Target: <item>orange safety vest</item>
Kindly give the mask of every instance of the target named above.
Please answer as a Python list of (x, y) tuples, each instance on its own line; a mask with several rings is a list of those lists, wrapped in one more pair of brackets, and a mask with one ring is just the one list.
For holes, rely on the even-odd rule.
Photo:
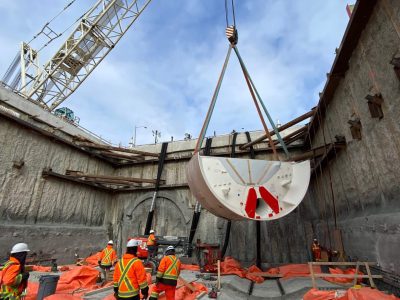
[(321, 249), (320, 245), (313, 242), (312, 247), (312, 251), (314, 259), (317, 260), (321, 259)]
[(156, 245), (156, 239), (154, 234), (153, 233), (149, 235), (147, 242), (147, 246), (152, 246)]
[(116, 251), (114, 250), (112, 246), (108, 245), (107, 246), (107, 247), (102, 250), (100, 254), (101, 265), (107, 267), (112, 265), (117, 259)]
[(122, 298), (126, 298), (133, 297), (139, 294), (139, 289), (143, 289), (148, 286), (146, 273), (143, 264), (140, 259), (135, 256), (131, 254), (124, 254), (116, 266), (113, 279), (114, 283), (114, 287), (118, 287), (118, 297)]
[(172, 285), (176, 286), (178, 278), (180, 274), (181, 264), (180, 260), (174, 255), (169, 255), (163, 257), (160, 263), (156, 277), (163, 283), (168, 285)]
[(21, 284), (22, 279), (21, 266), (19, 261), (15, 257), (10, 257), (9, 261), (7, 261), (1, 270), (0, 279), (1, 288), (0, 293), (0, 298), (2, 299), (15, 300), (19, 300), (22, 293), (25, 287), (25, 284)]

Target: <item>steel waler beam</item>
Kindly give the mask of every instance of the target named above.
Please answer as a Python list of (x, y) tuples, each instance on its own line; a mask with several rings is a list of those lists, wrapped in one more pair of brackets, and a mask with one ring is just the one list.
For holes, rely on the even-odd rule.
[[(300, 116), (285, 124), (277, 128), (277, 131), (282, 131), (293, 126), (306, 119), (313, 116), (314, 115), (316, 110), (315, 111), (315, 108), (308, 112)], [(266, 133), (258, 138), (239, 147), (239, 149), (243, 150), (247, 148), (263, 141), (268, 137)], [(276, 131), (272, 130), (269, 132), (271, 136), (275, 135), (275, 132)]]
[[(292, 132), (284, 137), (283, 140), (286, 144), (290, 144), (287, 142), (289, 141), (293, 142), (295, 138), (296, 140), (302, 136), (303, 136), (302, 134), (306, 132), (308, 127), (307, 125), (305, 126), (304, 126), (295, 131)], [(279, 141), (277, 140), (274, 141), (275, 144), (279, 144)]]

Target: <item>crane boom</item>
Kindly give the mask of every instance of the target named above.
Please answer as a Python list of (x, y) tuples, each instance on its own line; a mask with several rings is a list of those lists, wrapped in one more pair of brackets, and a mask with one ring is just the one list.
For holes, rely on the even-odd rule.
[[(94, 6), (84, 15), (75, 29), (51, 59), (41, 68), (28, 57), (26, 53), (32, 53), (32, 49), (26, 44), (22, 45), (20, 74), (16, 78), (21, 81), (17, 89), (15, 81), (12, 87), (20, 94), (26, 98), (33, 101), (47, 109), (52, 111), (70, 96), (114, 47), (152, 0), (98, 0)], [(28, 74), (27, 69), (34, 70)]]

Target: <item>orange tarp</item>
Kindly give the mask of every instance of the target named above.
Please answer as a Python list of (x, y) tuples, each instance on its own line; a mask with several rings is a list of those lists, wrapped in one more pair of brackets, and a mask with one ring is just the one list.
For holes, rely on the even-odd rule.
[[(175, 300), (192, 300), (196, 299), (196, 296), (200, 294), (200, 293), (204, 291), (207, 292), (207, 287), (204, 286), (204, 285), (193, 282), (190, 284), (193, 285), (196, 290), (197, 291), (193, 292), (190, 289), (183, 285), (182, 281), (178, 280), (178, 287), (175, 294)], [(112, 294), (104, 298), (103, 300), (115, 300), (113, 293)], [(158, 298), (160, 300), (164, 300), (166, 299), (165, 294), (161, 294)], [(150, 295), (154, 285), (152, 284), (149, 289), (149, 295)]]
[(32, 268), (33, 271), (45, 272), (49, 272), (51, 271), (51, 267), (47, 266), (45, 266), (33, 265)]
[(236, 275), (243, 278), (247, 278), (248, 279), (258, 283), (262, 283), (264, 280), (264, 278), (259, 276), (252, 275), (251, 273), (258, 272), (262, 272), (262, 270), (258, 268), (258, 267), (254, 265), (247, 269), (241, 267), (240, 263), (238, 261), (231, 257), (226, 257), (222, 263), (221, 261), (221, 274), (224, 275)]
[(340, 295), (335, 291), (325, 291), (314, 289), (309, 290), (303, 297), (303, 300), (379, 300), (400, 300), (400, 298), (398, 298), (393, 295), (388, 295), (378, 290), (365, 287), (362, 288), (358, 289), (351, 288), (346, 291), (344, 295)]
[[(88, 266), (80, 266), (68, 271), (61, 274), (57, 285), (56, 294), (51, 296), (53, 300), (60, 299), (81, 299), (81, 297), (75, 298), (72, 296), (78, 296), (91, 290), (98, 288), (96, 281), (100, 272)], [(27, 295), (26, 300), (35, 300), (38, 292), (39, 284), (35, 283), (29, 282), (28, 287), (28, 291)], [(46, 297), (48, 300), (50, 297)]]
[[(306, 277), (310, 276), (310, 272), (309, 265), (307, 264), (289, 264), (291, 265), (286, 265), (274, 268), (271, 268), (266, 272), (272, 275), (282, 274), (283, 278), (300, 277)], [(321, 268), (318, 266), (313, 266), (313, 271), (316, 273), (321, 273)]]
[[(201, 284), (195, 282), (189, 283), (197, 290), (193, 293), (188, 287), (184, 286), (182, 281), (179, 278), (177, 287), (182, 286), (176, 290), (175, 296), (175, 300), (192, 300), (196, 299), (196, 296), (200, 294), (200, 293), (204, 291), (208, 291), (207, 287)], [(166, 299), (165, 294), (163, 294), (158, 297), (159, 300), (164, 300)], [(151, 285), (149, 291), (149, 296), (151, 293), (152, 289), (154, 285)]]
[(338, 299), (336, 296), (336, 291), (331, 291), (333, 290), (326, 291), (315, 289), (311, 289), (303, 296), (303, 300), (331, 300)]
[(224, 275), (237, 275), (240, 277), (245, 277), (245, 275), (246, 271), (243, 269), (238, 261), (231, 257), (226, 257), (222, 263), (221, 261), (221, 274)]
[(87, 261), (88, 265), (97, 266), (98, 264), (99, 259), (101, 252), (98, 252), (86, 258), (85, 261), (86, 263)]
[(358, 289), (349, 289), (347, 293), (347, 298), (340, 299), (343, 300), (377, 300), (375, 299), (384, 300), (400, 300), (400, 298), (396, 297), (393, 295), (388, 295), (376, 289), (373, 289), (365, 287), (364, 288)]
[(200, 269), (199, 265), (182, 264), (181, 264), (181, 270), (186, 270), (199, 271)]
[[(51, 272), (51, 268), (50, 266), (46, 266), (34, 265), (32, 267), (32, 271), (43, 272)], [(58, 267), (58, 271), (64, 272), (72, 269), (76, 267), (76, 265), (63, 265)]]
[(61, 274), (57, 287), (57, 292), (64, 291), (71, 291), (81, 288), (89, 288), (95, 285), (99, 274), (99, 271), (87, 266), (81, 266), (83, 267), (73, 269), (73, 270), (65, 272), (66, 273)]
[(36, 300), (37, 292), (38, 294), (39, 283), (35, 282), (28, 282), (27, 293), (25, 300)]
[[(323, 279), (330, 282), (335, 283), (351, 283), (355, 280), (352, 278), (343, 278), (337, 277), (339, 278), (328, 277), (324, 277)], [(356, 273), (356, 269), (355, 268), (351, 268), (344, 270), (337, 268), (329, 268), (331, 274), (354, 274)], [(359, 283), (361, 283), (362, 279), (361, 278), (356, 281)], [(364, 274), (360, 271), (358, 271), (359, 276)]]
[(65, 294), (56, 294), (43, 298), (46, 300), (82, 300), (82, 297), (80, 296)]
[(250, 273), (259, 273), (263, 271), (256, 266), (254, 265), (250, 267), (249, 267), (247, 271), (249, 272), (246, 274), (246, 278), (253, 281), (257, 283), (261, 283), (264, 282), (264, 278), (260, 276), (257, 276)]

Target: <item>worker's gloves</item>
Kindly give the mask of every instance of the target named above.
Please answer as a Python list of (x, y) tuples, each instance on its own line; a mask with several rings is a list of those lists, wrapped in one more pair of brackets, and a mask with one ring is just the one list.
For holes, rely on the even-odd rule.
[(114, 287), (113, 290), (114, 288), (114, 295), (115, 299), (118, 299), (118, 287)]
[(149, 287), (148, 287), (141, 289), (141, 292), (143, 296), (143, 299), (147, 299), (148, 297)]
[(29, 276), (30, 276), (29, 272), (26, 272), (22, 273), (22, 280), (20, 281), (25, 282), (23, 281), (28, 281)]
[(101, 264), (101, 260), (99, 260), (98, 263), (99, 267)]
[(156, 277), (156, 283), (155, 281), (156, 284), (160, 282), (161, 280), (161, 278), (160, 277)]

